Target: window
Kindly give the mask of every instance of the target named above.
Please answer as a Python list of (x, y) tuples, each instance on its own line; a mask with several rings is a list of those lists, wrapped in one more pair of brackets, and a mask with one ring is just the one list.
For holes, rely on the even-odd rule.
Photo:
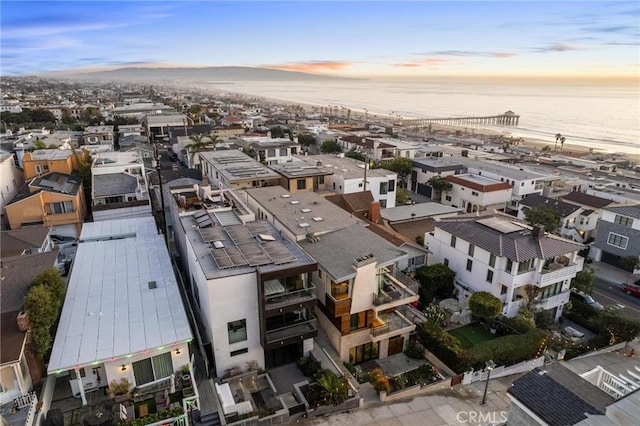
[(450, 265), (449, 264), (449, 259), (445, 258), (444, 257), (443, 264), (446, 266)]
[(229, 344), (231, 344), (247, 340), (246, 318), (241, 320), (233, 321), (228, 323), (228, 332)]
[(358, 327), (359, 319), (359, 315), (357, 312), (356, 314), (352, 314), (350, 318), (350, 330), (356, 330)]
[(267, 157), (275, 157), (276, 155), (276, 150), (272, 148), (271, 148), (267, 150)]
[(496, 256), (494, 254), (490, 254), (489, 262), (489, 266), (494, 267), (495, 267)]
[(358, 182), (358, 187), (362, 188), (363, 187), (363, 183), (361, 181), (359, 184)]
[(302, 190), (306, 189), (306, 179), (298, 179), (297, 182), (297, 188), (298, 190)]
[(616, 215), (614, 221), (614, 223), (618, 224), (623, 226), (630, 227), (632, 226), (633, 220), (632, 218), (620, 215)]
[(456, 244), (457, 237), (454, 235), (452, 235), (451, 238), (450, 245), (455, 248)]
[(381, 208), (386, 208), (387, 204), (387, 200), (383, 199), (382, 199), (380, 200), (379, 200)]
[(35, 166), (35, 170), (37, 174), (41, 174), (49, 171), (49, 167), (47, 164), (43, 164), (43, 165), (38, 164), (36, 165)]
[(248, 348), (245, 348), (241, 349), (230, 352), (230, 356), (232, 357), (243, 354), (248, 352)]
[(318, 176), (318, 182), (321, 186), (322, 185), (325, 183), (325, 176)]
[(73, 207), (73, 203), (70, 201), (50, 203), (46, 204), (46, 210), (47, 214), (59, 214), (72, 212), (74, 211)]
[(610, 232), (608, 238), (607, 243), (610, 245), (626, 250), (629, 238), (621, 235)]
[(389, 192), (393, 192), (395, 189), (395, 182), (394, 180), (390, 180), (388, 183), (388, 190)]
[(279, 155), (282, 157), (286, 157), (287, 155), (287, 149), (285, 148), (281, 148), (279, 151)]
[(508, 289), (508, 287), (503, 285), (501, 287), (501, 295), (503, 295), (507, 293)]
[(388, 190), (388, 182), (381, 182), (380, 184), (379, 193), (382, 194), (387, 194)]
[(487, 272), (486, 281), (490, 283), (494, 282), (493, 281), (493, 277), (494, 273), (493, 270), (488, 270)]
[(452, 200), (451, 196), (447, 195), (446, 194), (445, 199), (446, 201), (450, 201)]
[(473, 244), (470, 244), (468, 248), (468, 254), (469, 256), (473, 256), (474, 255), (474, 251), (475, 247)]
[(472, 265), (473, 263), (471, 259), (467, 259), (466, 268), (467, 271), (472, 271)]
[(173, 373), (173, 368), (170, 351), (150, 358), (148, 358), (132, 363), (136, 383), (138, 386), (168, 377)]
[(476, 191), (472, 191), (472, 196), (477, 196), (480, 194)]
[(507, 264), (505, 270), (506, 271), (510, 274), (512, 273), (513, 265), (513, 261), (511, 259), (507, 259)]
[(533, 270), (534, 263), (535, 259), (529, 259), (529, 260), (521, 262), (518, 265), (518, 273), (524, 273)]

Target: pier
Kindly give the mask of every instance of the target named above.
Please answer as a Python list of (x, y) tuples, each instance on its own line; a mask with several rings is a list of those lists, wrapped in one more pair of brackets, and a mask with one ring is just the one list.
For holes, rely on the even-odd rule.
[(430, 124), (435, 124), (455, 126), (476, 125), (480, 125), (513, 126), (517, 126), (519, 121), (519, 116), (512, 111), (508, 111), (503, 114), (490, 116), (466, 117), (442, 118), (407, 119), (400, 119), (394, 120), (394, 124), (404, 126), (414, 127), (427, 126)]

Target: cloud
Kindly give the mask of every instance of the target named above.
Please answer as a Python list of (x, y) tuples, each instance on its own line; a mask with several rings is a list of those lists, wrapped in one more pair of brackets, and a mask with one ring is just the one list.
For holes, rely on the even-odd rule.
[(537, 53), (560, 52), (576, 51), (581, 50), (585, 50), (585, 48), (583, 47), (566, 43), (556, 43), (552, 44), (531, 49), (531, 52)]
[(430, 57), (423, 59), (401, 63), (392, 64), (392, 66), (397, 67), (413, 68), (420, 67), (429, 67), (432, 69), (438, 69), (442, 65), (455, 65), (462, 64), (463, 61), (456, 59), (439, 58), (435, 57)]
[(509, 58), (514, 56), (517, 54), (510, 52), (505, 52), (501, 51), (497, 52), (489, 51), (476, 51), (454, 50), (445, 50), (441, 51), (436, 51), (432, 52), (422, 53), (422, 55), (435, 56), (445, 56), (468, 57), (484, 57), (505, 58)]
[(271, 68), (283, 70), (304, 72), (315, 73), (313, 72), (332, 71), (341, 70), (357, 63), (356, 62), (346, 61), (308, 61), (306, 62), (298, 62), (279, 64), (264, 65), (265, 68)]

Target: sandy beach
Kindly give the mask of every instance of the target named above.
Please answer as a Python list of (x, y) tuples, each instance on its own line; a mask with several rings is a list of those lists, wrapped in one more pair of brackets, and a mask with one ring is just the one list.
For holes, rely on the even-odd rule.
[[(622, 159), (627, 158), (636, 162), (640, 162), (640, 149), (637, 154), (629, 153), (622, 153), (600, 152), (596, 149), (591, 149), (586, 146), (568, 141), (561, 147), (560, 143), (556, 143), (555, 139), (546, 140), (528, 137), (512, 137), (517, 146), (535, 148), (541, 151), (546, 147), (550, 148), (549, 154), (571, 157), (597, 156), (602, 158), (615, 159)], [(505, 126), (503, 131), (493, 130), (476, 127), (454, 126), (447, 126), (432, 124), (432, 134), (423, 134), (423, 137), (444, 136), (455, 136), (457, 131), (463, 137), (471, 137), (487, 141), (495, 141), (502, 136), (501, 142), (512, 141), (511, 137), (507, 136), (511, 131), (518, 128)], [(227, 96), (236, 96), (245, 101), (251, 99), (283, 105), (295, 109), (302, 109), (309, 112), (316, 111), (325, 114), (329, 111), (328, 105), (292, 101), (288, 99), (268, 97), (252, 95), (247, 93), (227, 92)], [(347, 111), (350, 111), (350, 117), (359, 121), (380, 122), (392, 122), (394, 117), (374, 111), (352, 109), (335, 105), (332, 109), (334, 115), (347, 118)]]

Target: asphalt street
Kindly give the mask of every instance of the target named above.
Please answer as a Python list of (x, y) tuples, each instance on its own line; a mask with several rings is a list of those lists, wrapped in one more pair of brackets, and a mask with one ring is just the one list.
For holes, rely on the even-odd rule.
[(614, 283), (596, 277), (594, 289), (592, 296), (595, 300), (606, 306), (610, 306), (616, 309), (620, 309), (621, 312), (631, 317), (640, 318), (640, 298), (632, 295), (628, 295), (621, 290), (622, 283)]

